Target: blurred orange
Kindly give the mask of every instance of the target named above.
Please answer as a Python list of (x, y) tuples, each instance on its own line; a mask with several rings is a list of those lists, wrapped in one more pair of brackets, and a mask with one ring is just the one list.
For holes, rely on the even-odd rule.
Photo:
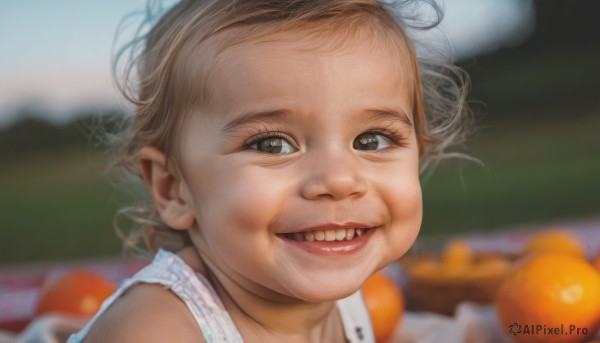
[(503, 329), (517, 342), (581, 342), (593, 337), (600, 326), (600, 274), (587, 261), (564, 253), (547, 252), (526, 256), (518, 262), (504, 280), (499, 289), (496, 301), (498, 315)]
[(464, 240), (453, 240), (446, 245), (442, 254), (442, 262), (445, 268), (457, 268), (468, 266), (472, 262), (474, 253), (468, 242)]
[(548, 251), (563, 252), (583, 259), (587, 258), (586, 250), (582, 242), (578, 238), (568, 231), (563, 229), (550, 229), (538, 233), (533, 236), (524, 247), (524, 253), (527, 254), (538, 252), (544, 252)]
[(592, 261), (592, 263), (599, 272), (600, 272), (600, 249), (596, 254), (596, 255)]
[(36, 311), (36, 315), (40, 315), (53, 312), (67, 315), (78, 316), (89, 316), (95, 314), (104, 300), (115, 291), (115, 286), (109, 281), (94, 273), (83, 271), (72, 271), (61, 276), (44, 286), (37, 305)]
[(404, 308), (404, 298), (398, 286), (387, 276), (382, 272), (378, 272), (369, 278), (362, 287), (362, 291), (372, 323), (374, 335), (377, 342), (382, 342), (390, 338), (399, 324), (403, 314)]

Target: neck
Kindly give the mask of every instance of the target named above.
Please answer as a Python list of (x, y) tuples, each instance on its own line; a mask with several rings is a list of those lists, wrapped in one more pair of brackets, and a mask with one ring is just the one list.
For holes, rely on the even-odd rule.
[(322, 303), (309, 303), (281, 295), (265, 289), (249, 289), (222, 274), (214, 273), (207, 268), (207, 275), (211, 283), (217, 292), (226, 309), (237, 326), (245, 341), (255, 342), (345, 342), (341, 320), (334, 301)]
[(250, 297), (242, 297), (228, 296), (226, 306), (244, 337), (256, 337), (267, 343), (271, 337), (276, 342), (332, 342), (327, 337), (335, 336), (337, 313), (330, 304), (312, 305), (289, 305), (267, 304), (263, 301), (254, 299)]

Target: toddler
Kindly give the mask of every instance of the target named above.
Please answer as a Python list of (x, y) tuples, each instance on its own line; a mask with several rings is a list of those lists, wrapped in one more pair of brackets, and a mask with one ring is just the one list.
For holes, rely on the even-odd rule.
[[(368, 277), (403, 255), (413, 243), (421, 225), (422, 201), (419, 174), (431, 157), (439, 157), (450, 143), (461, 140), (464, 96), (461, 74), (450, 65), (436, 64), (418, 55), (408, 31), (416, 29), (413, 14), (424, 6), (404, 1), (347, 0), (182, 0), (167, 10), (140, 41), (145, 45), (126, 71), (125, 95), (135, 104), (135, 112), (123, 136), (120, 164), (143, 179), (151, 196), (152, 211), (137, 211), (141, 234), (154, 254), (153, 262), (125, 282), (81, 332), (70, 337), (71, 342), (373, 342), (371, 324), (359, 289)], [(136, 51), (135, 41), (127, 47)]]

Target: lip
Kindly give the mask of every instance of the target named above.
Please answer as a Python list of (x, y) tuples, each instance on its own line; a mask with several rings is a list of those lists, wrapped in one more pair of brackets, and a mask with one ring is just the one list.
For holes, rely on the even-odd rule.
[[(358, 228), (367, 229), (363, 235), (352, 239), (353, 240), (331, 241), (299, 241), (286, 238), (282, 235), (279, 236), (281, 240), (290, 245), (312, 255), (327, 257), (339, 257), (348, 256), (359, 253), (368, 243), (372, 237), (375, 231), (381, 228), (381, 226), (372, 227), (366, 226), (359, 227), (357, 223), (346, 223), (342, 225), (334, 226), (329, 224), (317, 226), (305, 229), (304, 231), (311, 230), (322, 230), (325, 228), (331, 229), (336, 228)], [(358, 226), (347, 226), (349, 224)], [(294, 231), (298, 233), (303, 231)]]
[(289, 233), (293, 233), (297, 232), (298, 233), (312, 231), (322, 230), (343, 229), (350, 229), (354, 228), (363, 229), (375, 228), (378, 225), (371, 225), (355, 222), (346, 222), (344, 223), (328, 223), (320, 224), (315, 226), (298, 229), (290, 230), (285, 232), (281, 232), (281, 234)]

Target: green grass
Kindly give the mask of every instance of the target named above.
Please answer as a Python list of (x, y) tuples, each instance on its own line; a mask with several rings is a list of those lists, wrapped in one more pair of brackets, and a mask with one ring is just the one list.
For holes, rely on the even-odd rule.
[[(480, 159), (486, 165), (480, 166), (472, 162), (455, 160), (442, 164), (430, 177), (423, 180), (424, 206), (423, 236), (490, 230), (521, 224), (600, 215), (600, 135), (596, 132), (600, 126), (600, 111), (591, 111), (575, 116), (565, 114), (563, 118), (541, 121), (516, 120), (512, 122), (498, 122), (493, 126), (482, 129), (468, 144), (470, 155)], [(39, 261), (61, 261), (119, 254), (121, 246), (112, 226), (112, 219), (123, 197), (103, 174), (106, 158), (97, 153), (83, 149), (73, 149), (50, 152), (41, 152), (2, 160), (0, 171), (0, 266)]]
[(50, 154), (29, 155), (22, 158), (11, 160), (0, 169), (0, 205), (2, 214), (0, 218), (0, 241), (3, 247), (0, 251), (0, 264), (11, 264), (23, 262), (47, 260), (63, 260), (119, 253), (119, 242), (112, 229), (112, 216), (117, 206), (115, 191), (106, 177), (102, 176), (104, 167), (101, 156), (79, 149), (74, 149)]
[(489, 230), (510, 225), (600, 215), (600, 136), (596, 133), (600, 125), (600, 117), (595, 112), (573, 118), (567, 116), (562, 120), (543, 122), (520, 122), (506, 123), (483, 130), (469, 142), (469, 154), (483, 161), (484, 167), (465, 161), (454, 161), (439, 168), (433, 177), (424, 180), (423, 184), (425, 212), (422, 234), (443, 234), (454, 232)]

